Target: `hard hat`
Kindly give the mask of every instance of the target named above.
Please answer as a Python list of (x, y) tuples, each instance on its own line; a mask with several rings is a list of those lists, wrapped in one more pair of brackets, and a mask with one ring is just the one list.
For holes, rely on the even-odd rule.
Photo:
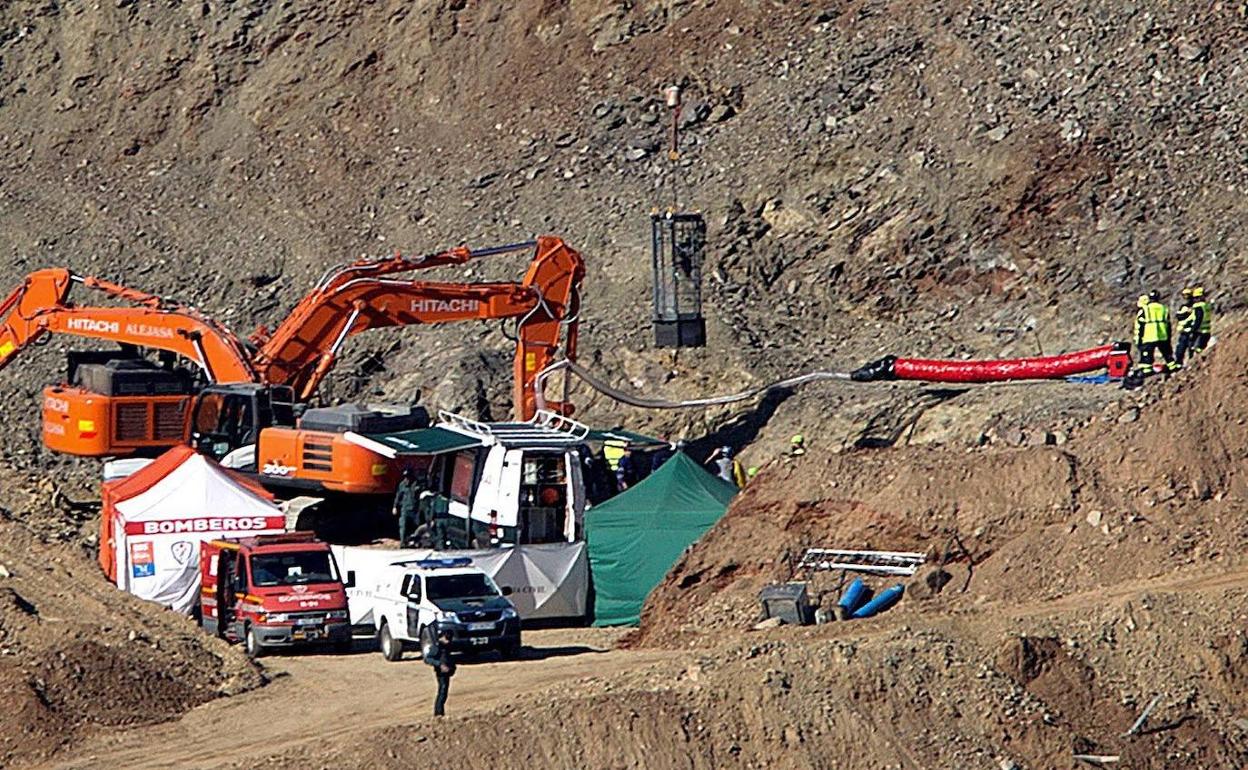
[(747, 478), (752, 478), (756, 476), (760, 469), (756, 466), (750, 466), (747, 471)]
[(1149, 292), (1148, 297), (1151, 301), (1158, 301), (1160, 298), (1160, 292), (1155, 289)]
[(723, 445), (720, 449), (721, 454), (728, 456), (732, 455), (733, 451), (732, 447), (727, 445)]
[(798, 445), (804, 443), (804, 437), (800, 433), (791, 437), (791, 444)]
[(1203, 297), (1204, 293), (1203, 287), (1198, 286), (1191, 289), (1191, 296), (1196, 297)]
[(1181, 293), (1184, 296), (1193, 296), (1195, 290), (1191, 287), (1185, 287)]
[(1140, 295), (1137, 301), (1137, 306), (1142, 309), (1148, 305), (1149, 301), (1149, 297), (1146, 295)]

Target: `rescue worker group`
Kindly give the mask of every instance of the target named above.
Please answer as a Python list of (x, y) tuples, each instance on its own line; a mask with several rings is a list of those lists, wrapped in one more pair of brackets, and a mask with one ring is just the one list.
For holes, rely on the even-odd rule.
[(1181, 368), (1190, 355), (1203, 352), (1211, 340), (1213, 308), (1200, 285), (1182, 289), (1182, 304), (1173, 316), (1178, 325), (1177, 344), (1171, 344), (1174, 337), (1170, 308), (1161, 301), (1160, 292), (1155, 290), (1138, 298), (1134, 335), (1134, 340), (1139, 356), (1137, 371), (1142, 374), (1155, 372), (1154, 360), (1159, 354), (1161, 371), (1167, 374)]

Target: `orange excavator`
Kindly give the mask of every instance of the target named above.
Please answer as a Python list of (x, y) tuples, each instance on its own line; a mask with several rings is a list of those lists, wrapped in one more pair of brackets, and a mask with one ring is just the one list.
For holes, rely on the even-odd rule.
[[(45, 341), (49, 334), (65, 334), (116, 342), (124, 346), (121, 352), (72, 352), (69, 357), (69, 380), (77, 384), (45, 388), (42, 409), (44, 443), (53, 451), (88, 456), (124, 455), (169, 447), (184, 440), (187, 405), (196, 383), (188, 371), (159, 366), (138, 355), (138, 347), (151, 348), (195, 363), (207, 382), (254, 382), (258, 378), (245, 346), (229, 330), (190, 307), (96, 278), (77, 276), (62, 268), (33, 272), (0, 305), (0, 369), (9, 364), (25, 347)], [(74, 306), (67, 299), (76, 284), (138, 307)]]
[[(579, 288), (584, 276), (583, 257), (556, 237), (543, 237), (531, 242), (474, 251), (459, 249), (418, 260), (400, 258), (351, 264), (329, 273), (270, 336), (262, 331), (253, 340), (262, 343), (253, 361), (263, 385), (210, 385), (199, 395), (192, 415), (190, 436), (197, 449), (240, 471), (256, 473), (266, 484), (356, 494), (389, 494), (398, 483), (400, 467), (349, 438), (348, 433), (386, 433), (424, 426), (418, 416), (402, 410), (388, 414), (355, 406), (308, 409), (296, 420), (297, 405), (311, 397), (348, 337), (375, 328), (472, 320), (517, 319), (513, 401), (517, 419), (528, 420), (537, 413), (535, 386), (539, 373), (554, 361), (560, 349), (569, 357), (575, 357), (579, 319)], [(466, 284), (394, 280), (393, 274), (531, 248), (537, 251), (522, 282)], [(546, 408), (571, 415), (572, 404), (546, 401)]]
[[(392, 490), (399, 471), (373, 453), (343, 440), (343, 432), (369, 425), (376, 432), (412, 425), (410, 416), (376, 414), (358, 408), (309, 410), (297, 418), (330, 370), (347, 337), (375, 328), (467, 320), (516, 319), (514, 404), (518, 419), (529, 419), (536, 411), (535, 379), (562, 347), (566, 356), (575, 357), (580, 283), (584, 276), (583, 257), (556, 237), (544, 236), (535, 241), (474, 251), (459, 248), (419, 258), (401, 257), (357, 262), (330, 271), (271, 334), (261, 328), (248, 344), (193, 308), (100, 280), (53, 269), (34, 273), (0, 305), (0, 369), (25, 348), (56, 332), (117, 342), (127, 349), (122, 353), (70, 353), (70, 385), (48, 387), (44, 393), (44, 441), (52, 450), (87, 456), (147, 454), (184, 440), (244, 471), (252, 471), (274, 483), (347, 492), (377, 493)], [(521, 283), (449, 283), (400, 280), (397, 274), (532, 248), (536, 249), (527, 273)], [(138, 307), (83, 307), (68, 302), (69, 290), (77, 283)], [(171, 365), (174, 355), (199, 365), (197, 378)], [(159, 366), (137, 354), (137, 347), (159, 350), (165, 358)], [(555, 401), (554, 410), (571, 414), (571, 405)]]

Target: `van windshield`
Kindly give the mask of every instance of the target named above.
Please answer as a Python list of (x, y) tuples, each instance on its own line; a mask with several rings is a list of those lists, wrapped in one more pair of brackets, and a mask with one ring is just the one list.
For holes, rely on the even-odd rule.
[(260, 587), (332, 582), (338, 581), (338, 574), (330, 553), (326, 551), (307, 551), (251, 555), (250, 560), (254, 585)]
[(499, 596), (500, 591), (490, 577), (482, 573), (468, 574), (433, 576), (426, 578), (427, 595), (430, 600), (435, 601), (442, 599), (484, 598)]

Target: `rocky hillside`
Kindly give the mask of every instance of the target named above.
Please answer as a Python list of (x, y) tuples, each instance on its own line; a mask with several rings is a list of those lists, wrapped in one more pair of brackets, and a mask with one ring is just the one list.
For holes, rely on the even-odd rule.
[[(723, 391), (809, 367), (845, 368), (888, 350), (930, 355), (990, 355), (1071, 349), (1124, 335), (1131, 299), (1147, 286), (1171, 292), (1198, 278), (1224, 309), (1238, 305), (1244, 280), (1243, 215), (1244, 18), (1235, 4), (1077, 2), (772, 4), (743, 0), (688, 2), (204, 2), (69, 4), (16, 0), (0, 10), (0, 261), (12, 284), (36, 266), (64, 265), (188, 299), (241, 331), (279, 319), (325, 267), (361, 254), (420, 253), (451, 245), (508, 242), (536, 232), (559, 232), (589, 259), (582, 357), (621, 383), (678, 396)], [(473, 406), (479, 381), (500, 414), (506, 412), (506, 342), (492, 325), (377, 334), (354, 341), (329, 394), (410, 399), (418, 388), (452, 408)], [(707, 278), (708, 349), (675, 355), (654, 350), (649, 334), (648, 211), (671, 203), (674, 189), (681, 206), (707, 212), (711, 241)], [(623, 419), (659, 432), (773, 445), (795, 426), (831, 425), (835, 442), (851, 441), (881, 414), (927, 407), (884, 390), (847, 399), (825, 391), (730, 423), (730, 412), (645, 415), (581, 392), (582, 415), (598, 423)], [(0, 385), (20, 405), (60, 370), (61, 341), (5, 370)], [(675, 172), (663, 151), (667, 115), (658, 90), (673, 81), (686, 87), (683, 157)], [(999, 418), (990, 398), (962, 411), (975, 437)], [(455, 277), (515, 278), (519, 264), (487, 263)], [(35, 420), (13, 417), (8, 445), (34, 443)], [(1013, 427), (1048, 418), (1009, 406)]]

